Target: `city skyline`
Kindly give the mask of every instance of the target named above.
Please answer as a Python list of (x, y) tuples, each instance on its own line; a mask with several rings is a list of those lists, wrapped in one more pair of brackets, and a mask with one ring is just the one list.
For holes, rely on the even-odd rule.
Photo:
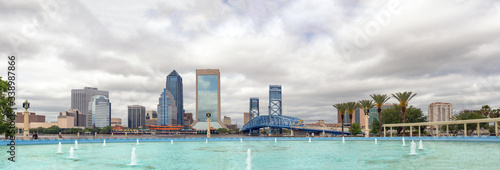
[[(454, 112), (466, 109), (480, 109), (482, 105), (487, 104), (494, 108), (500, 107), (500, 68), (500, 51), (496, 49), (500, 44), (500, 2), (494, 1), (424, 1), (412, 2), (390, 1), (349, 2), (338, 1), (255, 1), (171, 2), (153, 1), (122, 3), (91, 1), (54, 1), (51, 9), (37, 3), (11, 1), (0, 3), (4, 6), (0, 33), (8, 36), (0, 41), (4, 49), (0, 51), (0, 75), (4, 80), (7, 76), (7, 56), (16, 55), (16, 106), (19, 110), (26, 99), (31, 102), (32, 111), (46, 116), (47, 122), (55, 121), (59, 113), (71, 109), (71, 89), (91, 87), (109, 91), (109, 98), (113, 102), (112, 117), (127, 120), (127, 106), (138, 104), (145, 106), (147, 110), (154, 110), (158, 102), (158, 93), (165, 88), (165, 76), (174, 69), (182, 76), (184, 89), (184, 110), (193, 114), (196, 110), (196, 68), (216, 68), (221, 70), (221, 116), (228, 116), (241, 127), (243, 120), (243, 112), (248, 112), (248, 97), (260, 97), (260, 115), (267, 115), (268, 85), (280, 83), (283, 87), (283, 115), (303, 118), (307, 121), (324, 120), (328, 122), (337, 122), (337, 113), (331, 104), (369, 99), (371, 94), (390, 94), (398, 92), (411, 91), (418, 94), (409, 104), (419, 108), (426, 114), (429, 103), (440, 102), (452, 103)], [(37, 16), (47, 16), (36, 24)], [(387, 103), (398, 103), (392, 97)]]

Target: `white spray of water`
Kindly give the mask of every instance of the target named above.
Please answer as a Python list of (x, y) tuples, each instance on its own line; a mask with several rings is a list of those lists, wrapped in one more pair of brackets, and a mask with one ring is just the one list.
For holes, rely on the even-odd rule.
[(69, 152), (70, 154), (70, 158), (75, 158), (74, 155), (74, 147), (71, 147)]
[(375, 138), (375, 144), (379, 144), (377, 142), (377, 138)]
[(402, 138), (402, 144), (403, 142), (402, 146), (407, 146), (405, 144), (405, 140), (403, 136)]
[(62, 153), (62, 146), (61, 142), (59, 142), (58, 147), (57, 153)]
[(106, 146), (106, 140), (104, 138), (103, 145), (104, 146)]
[(251, 151), (249, 148), (247, 151), (247, 157), (246, 161), (247, 165), (246, 170), (251, 170)]
[(345, 140), (343, 136), (342, 139), (342, 143), (345, 143)]
[(136, 149), (134, 146), (131, 153), (131, 163), (128, 165), (137, 165), (138, 160), (137, 159), (136, 153)]
[(76, 139), (75, 141), (75, 145), (74, 149), (80, 149), (78, 147), (78, 143)]
[(423, 144), (422, 140), (420, 140), (418, 149), (421, 150), (425, 148), (423, 148)]

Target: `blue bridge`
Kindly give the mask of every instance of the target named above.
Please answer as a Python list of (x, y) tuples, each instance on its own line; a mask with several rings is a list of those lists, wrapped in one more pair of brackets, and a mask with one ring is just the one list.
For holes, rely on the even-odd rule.
[[(321, 132), (330, 133), (334, 135), (341, 135), (342, 132), (333, 128), (329, 127), (309, 127), (304, 124), (301, 119), (293, 117), (288, 116), (276, 115), (269, 115), (265, 116), (258, 116), (252, 119), (243, 126), (242, 131), (251, 133), (259, 133), (259, 129), (269, 127), (270, 129), (270, 133), (281, 133), (281, 129), (299, 130), (308, 132)], [(349, 135), (349, 132), (345, 131), (343, 135)]]

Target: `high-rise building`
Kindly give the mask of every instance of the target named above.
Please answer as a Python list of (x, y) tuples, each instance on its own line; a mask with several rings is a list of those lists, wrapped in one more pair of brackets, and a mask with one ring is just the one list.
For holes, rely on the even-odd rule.
[(137, 128), (146, 126), (145, 108), (144, 106), (136, 105), (131, 105), (133, 106), (128, 106), (128, 127), (131, 128)]
[(150, 111), (146, 111), (146, 120), (150, 119), (157, 118), (157, 111), (153, 110), (148, 110)]
[(88, 128), (92, 126), (92, 124), (87, 122), (91, 122), (91, 116), (88, 116), (88, 105), (93, 96), (98, 95), (102, 95), (109, 99), (109, 92), (107, 91), (102, 91), (92, 87), (85, 87), (82, 89), (72, 89), (71, 92), (71, 109), (77, 109), (84, 115), (86, 115), (86, 119), (85, 124), (80, 126), (84, 126)]
[(120, 118), (111, 118), (111, 126), (114, 126), (112, 127), (117, 126), (121, 126), (122, 124), (122, 119)]
[(428, 114), (429, 122), (446, 121), (450, 121), (450, 118), (452, 118), (453, 114), (452, 104), (450, 103), (436, 102), (432, 103), (431, 103), (428, 108)]
[[(374, 119), (379, 120), (378, 117), (378, 107), (374, 107), (370, 109), (369, 114), (369, 122), (368, 122), (371, 129), (371, 124), (372, 126)], [(384, 104), (381, 108), (382, 110), (392, 107), (392, 105), (395, 105), (393, 104), (388, 103)], [(340, 115), (338, 118), (338, 122), (340, 123)]]
[(190, 125), (194, 122), (193, 115), (192, 113), (184, 113), (184, 125)]
[(220, 73), (218, 69), (197, 69), (196, 72), (196, 118), (192, 126), (193, 128), (198, 129), (207, 129), (207, 119), (206, 115), (209, 111), (211, 114), (211, 121), (210, 126), (216, 129), (221, 128), (228, 128), (221, 122), (221, 108), (220, 83)]
[(159, 99), (159, 103), (157, 106), (157, 115), (158, 113), (157, 121), (157, 125), (164, 125), (162, 126), (168, 125), (172, 125), (177, 124), (177, 110), (175, 101), (173, 96), (170, 91), (165, 88), (161, 95)]
[(244, 124), (245, 124), (251, 120), (251, 117), (249, 112), (244, 112)]
[(226, 127), (230, 125), (231, 125), (231, 118), (226, 116), (224, 116), (223, 121), (223, 122), (226, 126)]
[(250, 98), (250, 109), (249, 107), (250, 118), (249, 120), (253, 119), (255, 117), (259, 116), (260, 112), (259, 114), (259, 98)]
[(175, 103), (177, 109), (176, 113), (177, 123), (173, 123), (179, 125), (183, 125), (184, 110), (183, 103), (183, 87), (182, 78), (174, 69), (167, 77), (166, 85), (166, 89), (170, 91), (174, 97)]
[(87, 118), (88, 122), (87, 123), (87, 127), (90, 123), (91, 127), (98, 127), (102, 128), (106, 126), (110, 126), (111, 124), (111, 104), (106, 96), (100, 95), (96, 95), (91, 98), (91, 100), (88, 105), (88, 111)]
[(69, 110), (64, 112), (60, 112), (60, 115), (58, 116), (70, 116), (74, 117), (74, 126), (79, 127), (85, 127), (86, 116), (77, 109), (71, 109)]

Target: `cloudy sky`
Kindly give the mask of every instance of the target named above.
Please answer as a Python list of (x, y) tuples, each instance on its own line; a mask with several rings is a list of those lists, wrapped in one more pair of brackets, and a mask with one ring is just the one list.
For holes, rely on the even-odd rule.
[(427, 112), (428, 105), (433, 102), (451, 102), (455, 111), (466, 109), (476, 109), (485, 103), (497, 109), (500, 104), (500, 1), (451, 0), (447, 1), (381, 1), (281, 0), (273, 1), (263, 0), (241, 1), (232, 0), (138, 1), (30, 1), (0, 0), (0, 75), (5, 80), (7, 73), (7, 55), (17, 56), (17, 108), (26, 99), (31, 101), (32, 110), (47, 117), (47, 121), (55, 121), (59, 112), (70, 109), (71, 90), (88, 86), (109, 91), (112, 104), (112, 117), (127, 119), (127, 105), (144, 105), (147, 110), (155, 110), (160, 94), (165, 86), (165, 77), (174, 69), (183, 77), (185, 110), (189, 112), (195, 112), (195, 70), (208, 68), (221, 69), (222, 116), (229, 116), (241, 126), (244, 112), (249, 110), (249, 97), (259, 97), (261, 114), (268, 114), (268, 89), (270, 84), (283, 84), (283, 114), (302, 118), (311, 122), (321, 119), (330, 122), (336, 122), (336, 110), (331, 106), (335, 103), (368, 99), (370, 94), (389, 94), (397, 92), (410, 91), (419, 94), (409, 103)]

